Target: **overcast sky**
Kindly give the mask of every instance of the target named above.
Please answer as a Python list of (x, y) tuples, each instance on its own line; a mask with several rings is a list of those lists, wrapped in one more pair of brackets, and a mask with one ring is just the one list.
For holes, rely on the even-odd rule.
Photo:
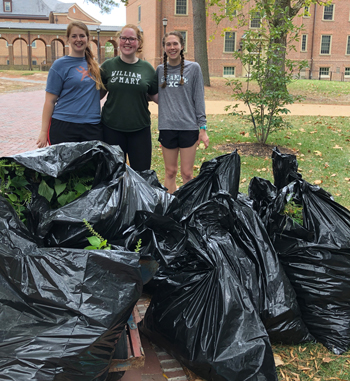
[(86, 0), (60, 0), (61, 2), (68, 3), (75, 3), (86, 12), (93, 17), (102, 22), (103, 25), (118, 26), (122, 26), (126, 24), (126, 9), (124, 5), (120, 3), (119, 7), (113, 9), (110, 14), (102, 14), (99, 7), (90, 3)]

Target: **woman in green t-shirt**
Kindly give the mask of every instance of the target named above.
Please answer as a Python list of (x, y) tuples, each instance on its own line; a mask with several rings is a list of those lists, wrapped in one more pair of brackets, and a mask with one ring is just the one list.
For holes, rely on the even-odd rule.
[(112, 145), (119, 145), (128, 157), (130, 165), (134, 170), (141, 171), (150, 169), (152, 152), (151, 133), (150, 128), (151, 124), (150, 113), (148, 106), (148, 95), (157, 94), (158, 90), (157, 80), (154, 69), (151, 64), (138, 58), (136, 54), (142, 51), (143, 39), (140, 31), (134, 24), (129, 24), (123, 27), (119, 35), (119, 43), (120, 55), (104, 62), (101, 66), (101, 77), (107, 91), (101, 91), (102, 98), (108, 92), (107, 99), (102, 109), (101, 120), (105, 142)]

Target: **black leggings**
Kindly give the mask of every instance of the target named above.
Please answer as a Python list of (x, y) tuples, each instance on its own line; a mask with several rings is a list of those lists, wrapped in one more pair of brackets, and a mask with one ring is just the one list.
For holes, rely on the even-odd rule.
[(128, 155), (130, 166), (133, 169), (137, 171), (150, 170), (152, 153), (152, 144), (150, 127), (147, 127), (141, 130), (133, 132), (122, 132), (114, 130), (103, 125), (103, 134), (104, 136), (103, 141), (111, 145), (119, 145), (123, 151), (125, 156)]

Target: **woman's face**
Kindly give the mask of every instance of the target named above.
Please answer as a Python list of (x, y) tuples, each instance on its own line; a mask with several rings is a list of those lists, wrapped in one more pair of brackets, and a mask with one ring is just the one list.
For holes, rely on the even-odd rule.
[(182, 46), (178, 37), (178, 36), (172, 35), (170, 35), (166, 37), (165, 41), (164, 50), (168, 57), (170, 65), (176, 65), (180, 63), (181, 61), (180, 53), (183, 48), (183, 44)]
[(139, 41), (135, 30), (131, 28), (126, 28), (124, 29), (123, 29), (119, 37), (119, 43), (120, 53), (125, 56), (131, 57), (136, 56), (136, 53), (139, 46)]
[(76, 26), (73, 26), (71, 30), (70, 34), (68, 38), (68, 42), (71, 46), (71, 50), (70, 55), (76, 57), (82, 57), (85, 55), (85, 51), (89, 40), (84, 30)]

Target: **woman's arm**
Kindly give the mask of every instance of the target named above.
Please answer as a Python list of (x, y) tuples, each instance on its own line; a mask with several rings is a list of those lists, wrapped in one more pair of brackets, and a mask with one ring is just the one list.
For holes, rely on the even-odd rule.
[(154, 103), (158, 104), (158, 93), (154, 95), (147, 94), (148, 99), (151, 101), (156, 102)]
[(100, 89), (100, 100), (102, 100), (104, 98), (108, 91), (104, 89)]
[(58, 96), (54, 94), (47, 92), (46, 93), (45, 100), (43, 109), (42, 118), (42, 125), (40, 133), (38, 139), (36, 143), (39, 149), (40, 148), (45, 147), (47, 144), (47, 135), (50, 123), (56, 102), (57, 102)]

